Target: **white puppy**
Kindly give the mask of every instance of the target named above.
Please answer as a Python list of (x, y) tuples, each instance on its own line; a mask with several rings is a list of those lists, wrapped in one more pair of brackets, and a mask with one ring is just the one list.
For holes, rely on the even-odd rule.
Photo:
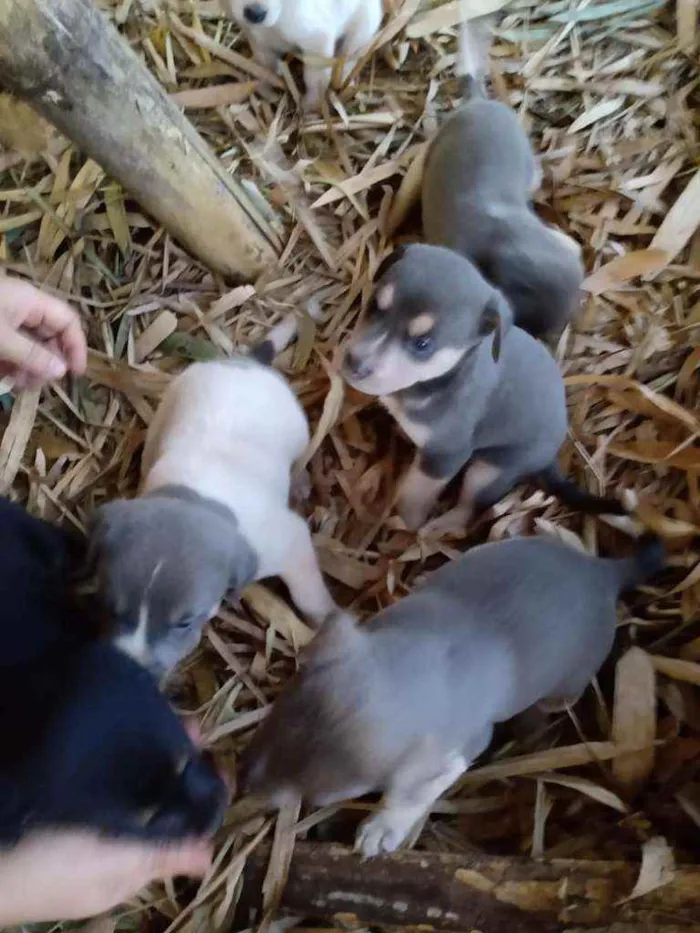
[(305, 106), (309, 109), (317, 108), (329, 85), (332, 72), (331, 59), (341, 54), (346, 61), (343, 71), (344, 80), (349, 75), (359, 54), (370, 42), (379, 28), (382, 17), (382, 0), (222, 0), (224, 9), (244, 28), (256, 60), (272, 70), (277, 70), (280, 57), (289, 51), (299, 50), (304, 58), (304, 76), (306, 87)]
[(299, 609), (317, 624), (335, 607), (321, 576), (306, 521), (289, 509), (290, 470), (309, 442), (309, 431), (305, 414), (286, 380), (267, 363), (295, 331), (284, 321), (251, 356), (191, 365), (170, 384), (150, 426), (142, 460), (142, 483), (139, 498), (112, 502), (97, 510), (93, 541), (102, 596), (115, 624), (117, 642), (126, 652), (162, 676), (197, 646), (203, 624), (215, 614), (227, 589), (241, 589), (251, 581), (280, 575)]

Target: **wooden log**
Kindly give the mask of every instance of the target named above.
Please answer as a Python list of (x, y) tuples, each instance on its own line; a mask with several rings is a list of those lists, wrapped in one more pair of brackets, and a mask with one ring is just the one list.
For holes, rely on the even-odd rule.
[(114, 178), (189, 251), (212, 269), (235, 278), (251, 278), (275, 258), (271, 246), (245, 210), (246, 199), (238, 184), (225, 172), (204, 141), (104, 15), (91, 0), (0, 0), (0, 83), (39, 111)]
[[(280, 907), (305, 919), (333, 920), (346, 928), (363, 925), (410, 928), (420, 926), (421, 933), (433, 931), (480, 931), (486, 933), (548, 933), (605, 928), (663, 930), (700, 928), (700, 866), (679, 867), (670, 883), (641, 897), (626, 901), (632, 892), (639, 872), (639, 865), (617, 862), (561, 859), (539, 862), (530, 859), (408, 851), (364, 861), (343, 846), (297, 842)], [(269, 847), (262, 847), (249, 856), (245, 872), (241, 909), (236, 928), (247, 927), (260, 902), (260, 891), (270, 853)]]

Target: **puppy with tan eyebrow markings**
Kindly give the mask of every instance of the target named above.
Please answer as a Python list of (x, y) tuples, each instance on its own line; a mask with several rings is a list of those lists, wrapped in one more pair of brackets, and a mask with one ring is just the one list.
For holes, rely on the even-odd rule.
[(97, 511), (91, 539), (101, 593), (114, 625), (117, 646), (162, 677), (197, 646), (203, 625), (215, 615), (227, 590), (239, 591), (253, 581), (280, 575), (298, 608), (316, 625), (335, 607), (321, 574), (306, 521), (289, 508), (290, 472), (310, 441), (305, 413), (287, 381), (270, 364), (296, 334), (296, 321), (292, 316), (282, 321), (250, 355), (191, 365), (170, 384), (150, 425), (143, 454), (141, 490), (137, 499), (110, 502)]
[(330, 617), (307, 650), (298, 674), (283, 691), (242, 757), (238, 783), (247, 792), (265, 797), (268, 804), (276, 807), (300, 797), (312, 805), (323, 806), (376, 791), (384, 793), (381, 802), (359, 829), (355, 845), (366, 857), (396, 849), (435, 802), (488, 747), (494, 726), (539, 703), (549, 712), (573, 703), (602, 665), (614, 641), (617, 620), (616, 601), (620, 594), (652, 577), (664, 567), (663, 547), (653, 536), (638, 541), (633, 557), (615, 560), (592, 557), (549, 537), (535, 537), (485, 544), (444, 565), (411, 593), (362, 625), (346, 612)]
[(574, 312), (584, 273), (579, 245), (563, 232), (542, 222), (530, 205), (533, 191), (539, 186), (541, 175), (528, 139), (514, 112), (504, 103), (487, 97), (484, 88), (490, 41), (490, 16), (466, 22), (462, 25), (458, 63), (464, 102), (444, 123), (429, 146), (422, 184), (422, 211), (424, 236), (428, 243), (450, 247), (472, 261), (490, 282), (502, 291), (513, 307), (516, 324), (536, 336), (563, 329)]
[(458, 506), (424, 529), (433, 533), (462, 530), (476, 510), (488, 509), (522, 480), (533, 480), (571, 506), (592, 514), (625, 515), (636, 505), (629, 493), (624, 502), (588, 494), (561, 475), (555, 460), (568, 432), (564, 383), (556, 362), (541, 343), (513, 323), (510, 305), (499, 291), (492, 287), (468, 260), (447, 248), (415, 244), (397, 249), (378, 269), (378, 284), (365, 321), (348, 345), (343, 375), (354, 388), (379, 398), (418, 449), (415, 460), (400, 486), (397, 508), (407, 527), (414, 530), (423, 526), (443, 490), (466, 466)]

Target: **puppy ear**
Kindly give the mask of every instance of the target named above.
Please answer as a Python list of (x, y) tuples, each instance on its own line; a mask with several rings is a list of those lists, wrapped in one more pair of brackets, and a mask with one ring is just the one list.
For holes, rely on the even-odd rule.
[(500, 359), (503, 337), (512, 322), (512, 313), (509, 305), (500, 293), (496, 293), (488, 302), (483, 309), (479, 325), (479, 336), (485, 337), (493, 333), (492, 356), (495, 363)]
[(409, 248), (409, 244), (397, 246), (380, 264), (374, 275), (373, 280), (374, 283), (379, 282), (390, 268), (396, 263), (404, 257)]

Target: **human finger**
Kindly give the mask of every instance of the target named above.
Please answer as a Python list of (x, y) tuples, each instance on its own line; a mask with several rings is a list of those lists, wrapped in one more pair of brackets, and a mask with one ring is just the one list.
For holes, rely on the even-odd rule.
[(76, 373), (84, 373), (87, 363), (87, 345), (78, 315), (66, 302), (42, 291), (29, 283), (13, 279), (5, 278), (0, 280), (0, 305), (5, 311), (7, 321), (17, 329), (21, 327), (34, 331), (43, 339), (56, 338), (68, 367)]
[(0, 356), (5, 362), (16, 367), (18, 371), (45, 381), (62, 378), (67, 370), (66, 362), (57, 354), (52, 352), (30, 335), (13, 329), (5, 323), (0, 322)]

